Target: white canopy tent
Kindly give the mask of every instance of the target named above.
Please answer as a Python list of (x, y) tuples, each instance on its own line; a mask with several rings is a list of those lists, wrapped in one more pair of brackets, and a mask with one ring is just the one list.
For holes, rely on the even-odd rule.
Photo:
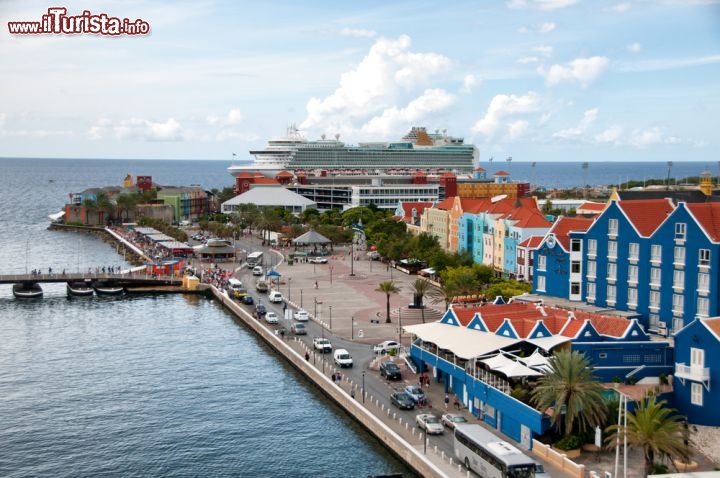
[(521, 340), (501, 336), (491, 333), (464, 328), (437, 322), (423, 324), (418, 324), (403, 327), (405, 331), (414, 334), (424, 341), (435, 343), (439, 348), (449, 350), (460, 358), (468, 360), (495, 352), (503, 348), (517, 343)]

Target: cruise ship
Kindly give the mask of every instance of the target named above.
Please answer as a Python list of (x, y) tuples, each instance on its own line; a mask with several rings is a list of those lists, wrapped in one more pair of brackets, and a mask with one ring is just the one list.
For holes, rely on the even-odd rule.
[(229, 166), (228, 171), (234, 176), (244, 172), (252, 173), (259, 172), (268, 177), (273, 177), (282, 170), (293, 172), (303, 171), (308, 174), (379, 175), (395, 174), (404, 175), (420, 170), (430, 173), (449, 171), (459, 175), (470, 174), (478, 163), (478, 150), (473, 145), (465, 144), (463, 138), (448, 136), (445, 130), (428, 133), (425, 127), (413, 127), (399, 142), (370, 142), (360, 143), (356, 146), (347, 145), (339, 139), (339, 134), (330, 140), (323, 135), (321, 139), (316, 141), (308, 141), (294, 125), (288, 128), (285, 136), (269, 140), (266, 149), (250, 151), (255, 159), (252, 163)]

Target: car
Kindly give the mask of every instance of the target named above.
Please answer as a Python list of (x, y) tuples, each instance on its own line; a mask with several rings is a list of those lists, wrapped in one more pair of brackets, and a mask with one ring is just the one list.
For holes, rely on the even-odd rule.
[(415, 403), (409, 395), (404, 392), (400, 391), (395, 391), (390, 396), (390, 400), (392, 404), (396, 406), (400, 409), (404, 409), (411, 410), (415, 407)]
[(450, 429), (454, 429), (456, 424), (461, 423), (459, 424), (468, 423), (467, 419), (463, 415), (451, 413), (446, 413), (441, 416), (441, 423)]
[(353, 368), (353, 361), (351, 356), (346, 349), (336, 349), (333, 356), (334, 360), (334, 363), (338, 366), (342, 368), (346, 367)]
[(282, 294), (278, 291), (273, 290), (269, 292), (268, 296), (268, 300), (272, 303), (281, 303), (283, 302), (283, 298)]
[(267, 311), (265, 305), (261, 302), (259, 300), (255, 307), (255, 313), (258, 318), (259, 318), (266, 315)]
[(249, 294), (244, 296), (241, 299), (242, 303), (248, 305), (252, 305), (254, 302), (254, 298), (250, 295)]
[(416, 416), (416, 424), (419, 428), (424, 430), (428, 434), (444, 434), (444, 428), (440, 420), (435, 415), (431, 414), (420, 414)]
[(398, 342), (392, 340), (388, 340), (374, 346), (373, 347), (373, 352), (377, 354), (385, 354), (393, 350), (398, 351), (400, 346)]
[(308, 312), (303, 309), (298, 309), (294, 314), (294, 318), (295, 320), (305, 322), (309, 320), (309, 316)]
[(305, 326), (305, 324), (296, 322), (291, 325), (291, 331), (296, 335), (307, 335), (307, 330)]
[(239, 288), (234, 290), (234, 294), (235, 298), (240, 299), (241, 299), (249, 294), (246, 288)]
[(379, 369), (381, 377), (385, 377), (389, 380), (401, 380), (402, 376), (401, 371), (398, 365), (391, 361), (385, 361), (380, 364)]
[(263, 272), (263, 268), (260, 266), (255, 266), (252, 271), (253, 276), (262, 276), (264, 271)]
[(368, 252), (367, 255), (368, 256), (370, 260), (377, 261), (379, 261), (381, 258), (380, 254), (376, 251), (370, 251), (372, 252)]
[(256, 284), (256, 288), (257, 292), (262, 293), (267, 293), (269, 289), (268, 283), (262, 280), (258, 280)]
[(330, 342), (327, 338), (313, 338), (313, 348), (318, 351), (322, 353), (328, 353), (332, 352), (332, 346)]
[(327, 258), (323, 257), (310, 257), (308, 260), (309, 263), (319, 264), (323, 264), (328, 263), (328, 262)]
[(404, 388), (404, 391), (418, 404), (426, 402), (426, 395), (420, 387), (416, 385), (409, 385)]
[(272, 311), (268, 311), (265, 315), (265, 321), (269, 324), (277, 324), (280, 322), (276, 313)]

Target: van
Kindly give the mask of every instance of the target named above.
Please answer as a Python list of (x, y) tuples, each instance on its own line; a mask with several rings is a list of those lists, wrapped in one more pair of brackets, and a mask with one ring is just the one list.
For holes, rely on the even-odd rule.
[(263, 268), (260, 266), (255, 266), (252, 271), (252, 274), (255, 276), (262, 276), (263, 274)]
[(334, 363), (339, 367), (343, 368), (345, 367), (352, 368), (353, 364), (352, 357), (346, 349), (336, 349), (333, 355)]
[(243, 288), (242, 286), (242, 282), (239, 280), (235, 278), (229, 278), (228, 281), (227, 288), (228, 292), (230, 295), (234, 295), (236, 291), (238, 291)]
[(272, 303), (282, 303), (283, 301), (283, 297), (282, 295), (279, 291), (273, 290), (268, 294), (268, 300)]

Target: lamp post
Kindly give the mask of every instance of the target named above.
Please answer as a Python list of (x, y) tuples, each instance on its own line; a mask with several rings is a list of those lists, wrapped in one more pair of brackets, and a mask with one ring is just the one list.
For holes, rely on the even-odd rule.
[(314, 297), (314, 314), (313, 316), (316, 321), (317, 319), (317, 306), (318, 302), (316, 297)]
[(354, 277), (354, 240), (355, 239), (351, 240), (351, 271), (349, 275)]
[(363, 405), (365, 402), (365, 371), (363, 371), (362, 374), (362, 399)]
[(330, 285), (332, 285), (333, 281), (333, 265), (331, 265), (329, 266), (330, 278)]
[(351, 317), (351, 340), (354, 340), (354, 317), (355, 316)]
[(401, 311), (401, 307), (398, 307), (398, 344), (400, 344), (400, 348), (402, 346), (402, 342), (401, 338), (402, 328)]
[(292, 278), (290, 277), (288, 277), (288, 302), (291, 301), (291, 282)]
[(329, 327), (331, 331), (332, 329), (332, 305), (329, 305)]
[[(324, 330), (325, 328), (323, 323), (321, 321), (321, 327), (323, 343), (323, 348), (324, 346)], [(324, 375), (325, 371), (325, 358), (323, 354), (322, 362), (323, 368), (322, 366), (323, 372)], [(324, 348), (323, 351), (324, 353)]]
[(303, 291), (301, 288), (300, 293), (300, 307), (303, 308)]

